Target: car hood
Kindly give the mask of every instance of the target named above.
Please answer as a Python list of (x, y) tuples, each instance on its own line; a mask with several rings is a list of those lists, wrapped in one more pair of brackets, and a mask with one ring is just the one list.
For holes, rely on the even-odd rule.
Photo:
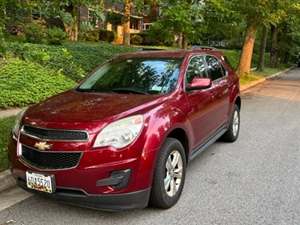
[(120, 94), (100, 93), (89, 93), (72, 90), (50, 98), (29, 108), (25, 114), (25, 121), (29, 123), (49, 127), (48, 124), (72, 124), (75, 126), (76, 124), (96, 122), (115, 119), (135, 113), (145, 111), (150, 109), (161, 103), (163, 97), (155, 95)]

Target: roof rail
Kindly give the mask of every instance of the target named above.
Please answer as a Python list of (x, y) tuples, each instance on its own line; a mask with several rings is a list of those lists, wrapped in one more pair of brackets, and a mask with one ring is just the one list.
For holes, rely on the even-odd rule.
[(192, 45), (192, 50), (198, 50), (196, 49), (203, 50), (211, 50), (212, 51), (217, 50), (217, 48), (208, 46), (202, 46), (194, 45), (193, 47)]
[(163, 51), (167, 49), (153, 48), (140, 48), (139, 51)]

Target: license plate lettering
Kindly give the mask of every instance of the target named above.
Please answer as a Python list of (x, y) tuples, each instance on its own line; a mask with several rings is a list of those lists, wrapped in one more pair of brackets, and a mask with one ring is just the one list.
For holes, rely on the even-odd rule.
[(26, 176), (27, 186), (28, 188), (40, 191), (49, 193), (53, 193), (53, 185), (54, 187), (53, 180), (54, 180), (51, 176), (40, 174), (33, 173), (29, 172), (26, 172)]

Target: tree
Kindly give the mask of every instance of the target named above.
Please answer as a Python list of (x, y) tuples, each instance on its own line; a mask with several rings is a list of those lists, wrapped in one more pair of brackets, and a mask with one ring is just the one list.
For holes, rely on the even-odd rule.
[(81, 23), (80, 18), (80, 7), (93, 7), (97, 10), (101, 10), (101, 1), (91, 0), (54, 0), (50, 1), (46, 0), (37, 1), (37, 5), (36, 7), (44, 17), (52, 17), (56, 18), (59, 17), (63, 21), (65, 29), (68, 35), (69, 40), (73, 41), (77, 41)]
[(257, 70), (259, 71), (263, 71), (265, 66), (265, 53), (267, 45), (268, 33), (268, 28), (267, 26), (263, 26), (261, 40), (260, 44), (259, 61), (257, 66)]
[(143, 0), (123, 0), (124, 7), (124, 11), (123, 14), (124, 14), (122, 22), (123, 30), (123, 44), (128, 46), (129, 44), (130, 46), (130, 22), (131, 16), (133, 11), (138, 14), (142, 13), (144, 7), (145, 1)]
[(254, 46), (256, 39), (256, 35), (259, 27), (263, 25), (268, 26), (271, 24), (276, 25), (286, 14), (288, 8), (295, 2), (292, 0), (229, 0), (209, 0), (220, 7), (225, 8), (232, 14), (244, 21), (247, 26), (246, 27), (245, 36), (241, 54), (239, 64), (237, 71), (239, 75), (242, 75), (250, 72), (251, 68), (252, 59)]
[(128, 46), (129, 44), (130, 46), (130, 21), (132, 6), (133, 3), (132, 0), (124, 0), (124, 15), (122, 23), (123, 29), (123, 44)]
[(202, 21), (202, 17), (203, 1), (181, 0), (175, 1), (165, 0), (160, 1), (161, 14), (162, 14), (158, 22), (156, 23), (160, 23), (161, 27), (162, 27), (177, 36), (178, 40), (179, 47), (183, 48), (187, 48), (189, 41), (190, 40), (197, 36), (197, 32), (200, 26), (200, 22)]

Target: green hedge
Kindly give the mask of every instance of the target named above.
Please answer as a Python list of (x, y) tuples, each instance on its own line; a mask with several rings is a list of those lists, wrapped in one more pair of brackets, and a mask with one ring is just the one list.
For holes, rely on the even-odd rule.
[(87, 73), (94, 69), (97, 65), (101, 64), (105, 61), (118, 54), (128, 52), (136, 51), (137, 49), (138, 48), (126, 47), (117, 45), (113, 45), (105, 42), (95, 43), (85, 43), (81, 42), (83, 43), (65, 43), (64, 46), (72, 56), (73, 58), (73, 62), (78, 65)]
[(8, 160), (7, 147), (11, 130), (15, 121), (15, 117), (8, 117), (10, 118), (0, 119), (0, 171), (2, 171), (8, 168), (9, 163)]
[(66, 43), (62, 46), (53, 46), (42, 44), (36, 44), (12, 42), (8, 44), (7, 51), (12, 55), (24, 60), (28, 62), (34, 62), (39, 64), (46, 68), (61, 72), (75, 81), (79, 81), (83, 79), (85, 75), (93, 69), (98, 65), (102, 63), (106, 60), (117, 54), (137, 50), (133, 48), (114, 45), (105, 42), (101, 43)]
[(12, 59), (7, 61), (1, 66), (0, 73), (0, 108), (4, 108), (20, 106), (24, 106), (38, 102), (47, 98), (48, 97), (64, 91), (71, 88), (75, 85), (75, 82), (61, 74), (61, 73), (46, 69), (42, 66), (35, 63), (23, 61), (18, 59)]

